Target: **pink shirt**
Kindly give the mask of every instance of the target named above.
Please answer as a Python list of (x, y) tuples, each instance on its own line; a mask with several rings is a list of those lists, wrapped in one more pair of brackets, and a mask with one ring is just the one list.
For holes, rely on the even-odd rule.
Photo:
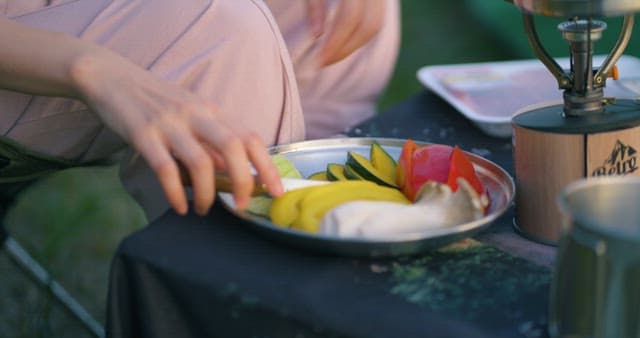
[[(297, 141), (306, 138), (328, 137), (340, 133), (343, 129), (374, 115), (377, 95), (383, 90), (395, 63), (399, 39), (398, 0), (388, 0), (385, 27), (368, 45), (339, 63), (323, 69), (314, 66), (314, 54), (322, 40), (313, 40), (306, 24), (304, 1), (292, 0), (234, 0), (52, 0), (49, 5), (46, 0), (0, 0), (0, 14), (34, 27), (66, 33), (107, 47), (154, 73), (212, 100), (231, 126), (256, 131), (268, 145)], [(33, 150), (68, 160), (87, 161), (106, 157), (126, 147), (119, 137), (104, 127), (98, 117), (82, 103), (72, 99), (35, 96), (0, 90), (0, 132)], [(152, 218), (167, 208), (167, 204), (153, 174), (136, 154), (131, 153), (121, 166), (124, 185)], [(335, 10), (336, 0), (330, 0), (331, 10)]]

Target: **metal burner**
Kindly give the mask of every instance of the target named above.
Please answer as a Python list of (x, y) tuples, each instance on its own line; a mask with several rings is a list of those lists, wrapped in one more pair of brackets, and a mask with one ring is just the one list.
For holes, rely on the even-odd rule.
[(550, 56), (542, 45), (536, 31), (534, 20), (532, 15), (528, 13), (523, 13), (523, 20), (525, 31), (533, 50), (536, 55), (557, 79), (559, 88), (564, 89), (564, 113), (568, 116), (580, 116), (595, 113), (603, 113), (603, 89), (606, 84), (607, 77), (614, 75), (615, 64), (622, 54), (630, 39), (634, 21), (634, 15), (625, 15), (623, 22), (621, 32), (615, 45), (600, 67), (594, 68), (592, 64), (594, 45), (601, 37), (603, 32), (607, 27), (606, 22), (590, 19), (582, 19), (576, 18), (562, 23), (557, 27), (562, 33), (563, 38), (569, 43), (571, 55), (571, 65), (569, 70), (565, 70)]
[[(603, 91), (608, 77), (617, 78), (616, 63), (623, 53), (630, 39), (634, 21), (634, 12), (640, 11), (640, 0), (508, 0), (522, 10), (524, 28), (532, 49), (536, 55), (556, 79), (559, 89), (563, 91), (563, 104), (553, 105), (527, 111), (517, 115), (512, 119), (516, 186), (516, 216), (514, 222), (515, 228), (525, 236), (544, 243), (555, 244), (560, 237), (562, 216), (556, 205), (557, 196), (564, 186), (580, 178), (602, 175), (640, 175), (640, 105), (638, 99), (628, 98), (604, 98)], [(570, 18), (557, 26), (563, 38), (569, 44), (570, 58), (570, 69), (563, 69), (547, 52), (539, 39), (534, 22), (534, 15), (555, 16)], [(600, 66), (592, 65), (594, 46), (608, 26), (605, 22), (597, 19), (606, 16), (624, 16), (616, 43)]]

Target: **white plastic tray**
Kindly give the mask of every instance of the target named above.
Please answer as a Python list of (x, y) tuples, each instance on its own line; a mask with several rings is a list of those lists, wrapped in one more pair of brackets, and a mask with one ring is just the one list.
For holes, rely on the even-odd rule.
[[(417, 77), (421, 83), (447, 101), (488, 135), (498, 137), (510, 137), (512, 132), (511, 118), (523, 108), (562, 102), (562, 90), (558, 89), (557, 81), (539, 59), (526, 60), (426, 66), (418, 70)], [(620, 75), (619, 81), (608, 79), (604, 95), (620, 98), (637, 98), (640, 94), (640, 59), (632, 56), (623, 55), (617, 63)], [(565, 68), (569, 68), (569, 58), (559, 58), (558, 63)], [(594, 56), (594, 67), (600, 66), (605, 56)]]

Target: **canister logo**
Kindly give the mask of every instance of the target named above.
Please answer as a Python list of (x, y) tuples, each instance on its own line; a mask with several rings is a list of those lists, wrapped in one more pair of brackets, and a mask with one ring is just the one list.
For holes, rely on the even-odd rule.
[(592, 176), (601, 176), (624, 175), (635, 172), (638, 168), (637, 151), (632, 147), (623, 143), (618, 138), (609, 157), (605, 159), (602, 166), (598, 167), (592, 172)]

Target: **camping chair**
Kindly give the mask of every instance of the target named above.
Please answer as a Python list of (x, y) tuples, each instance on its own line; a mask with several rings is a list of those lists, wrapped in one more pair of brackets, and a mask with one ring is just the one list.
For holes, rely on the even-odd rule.
[(48, 174), (64, 168), (65, 164), (60, 163), (53, 166), (43, 165), (26, 158), (27, 154), (13, 153), (17, 150), (12, 145), (5, 142), (0, 142), (0, 169), (8, 169), (15, 172), (26, 166), (32, 169), (28, 172), (9, 183), (0, 184), (0, 249), (4, 251), (15, 265), (45, 291), (66, 310), (81, 323), (84, 328), (95, 337), (104, 337), (104, 327), (76, 300), (56, 281), (46, 269), (42, 267), (8, 231), (5, 225), (5, 218), (9, 210), (19, 193), (34, 182)]

